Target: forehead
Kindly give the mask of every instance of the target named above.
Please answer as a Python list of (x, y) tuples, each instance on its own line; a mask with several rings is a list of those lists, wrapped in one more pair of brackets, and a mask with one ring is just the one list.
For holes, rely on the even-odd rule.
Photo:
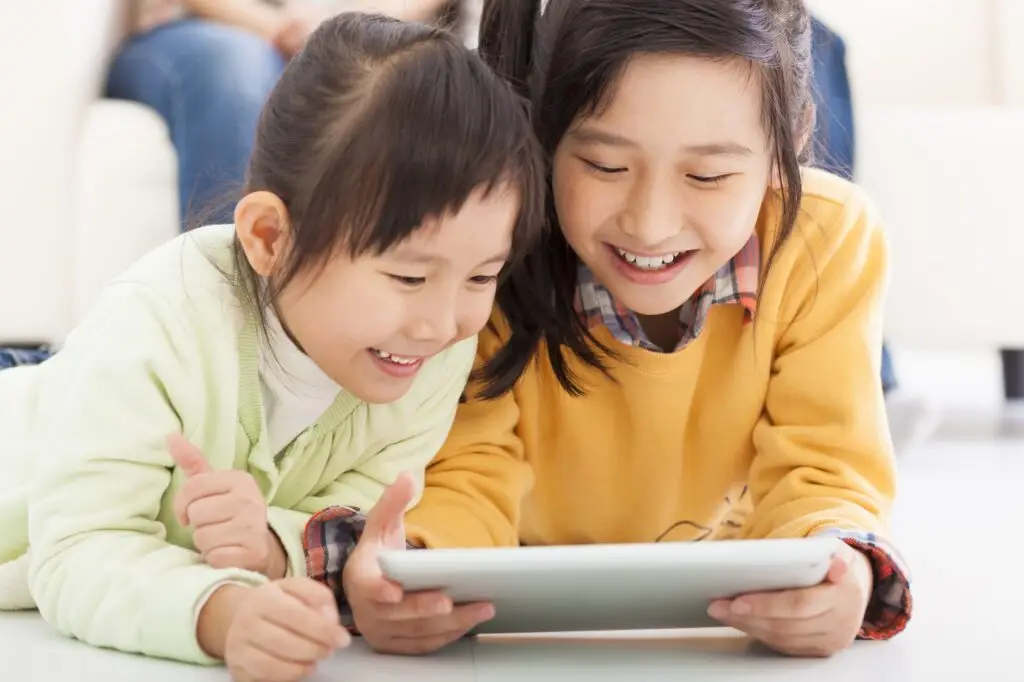
[(757, 151), (766, 150), (767, 140), (762, 117), (762, 81), (755, 68), (740, 58), (712, 59), (683, 55), (640, 55), (630, 59), (617, 80), (608, 98), (589, 120), (601, 124), (602, 128), (631, 139), (643, 147), (654, 150), (718, 143), (738, 143)]
[(457, 213), (430, 219), (392, 249), (391, 256), (409, 261), (445, 261), (450, 262), (465, 259), (486, 259), (505, 253), (509, 247), (520, 203), (519, 191), (504, 184), (493, 187), (486, 195), (481, 187), (473, 191)]

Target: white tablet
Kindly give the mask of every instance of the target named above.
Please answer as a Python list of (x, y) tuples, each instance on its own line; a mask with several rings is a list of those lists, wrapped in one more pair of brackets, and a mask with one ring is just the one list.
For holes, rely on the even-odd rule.
[(684, 543), (560, 546), (486, 549), (456, 549), (389, 551), (379, 557), (384, 574), (410, 592), (440, 589), (457, 603), (490, 602), (495, 606), (496, 618), (478, 627), (476, 634), (561, 632), (710, 627), (721, 625), (705, 614), (710, 601), (746, 593), (808, 587), (821, 582), (842, 542), (831, 537), (787, 540), (745, 540)]

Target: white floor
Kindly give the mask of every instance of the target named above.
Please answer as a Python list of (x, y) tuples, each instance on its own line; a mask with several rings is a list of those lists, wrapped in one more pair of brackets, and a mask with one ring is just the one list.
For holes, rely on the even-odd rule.
[[(1017, 540), (1024, 523), (1024, 506), (1016, 500), (1024, 480), (1024, 405), (1008, 405), (1003, 401), (1001, 368), (997, 354), (973, 354), (902, 352), (895, 357), (901, 382), (908, 391), (928, 396), (938, 411), (939, 427), (927, 443), (900, 458), (900, 488), (895, 514), (895, 535), (914, 572), (916, 601), (913, 637), (926, 639), (953, 614), (966, 614), (980, 601), (989, 601), (994, 594), (1004, 603), (979, 605), (985, 614), (1024, 612), (1024, 594), (1015, 577), (1018, 558)], [(979, 616), (976, 622), (963, 623), (965, 639), (979, 638), (994, 624)], [(1005, 617), (998, 621), (998, 628), (1024, 635), (1024, 619)], [(991, 596), (983, 600), (978, 592)]]
[[(682, 676), (695, 682), (750, 679), (798, 682), (825, 679), (841, 682), (867, 679), (897, 682), (968, 677), (995, 681), (1020, 679), (1018, 647), (1024, 638), (1024, 590), (1019, 588), (1017, 538), (1024, 525), (1024, 506), (1015, 500), (1024, 476), (1024, 406), (1006, 407), (1001, 398), (998, 356), (914, 353), (902, 352), (896, 358), (905, 389), (932, 397), (941, 425), (929, 442), (900, 458), (901, 488), (894, 516), (894, 539), (909, 561), (914, 578), (915, 616), (906, 633), (889, 643), (861, 643), (830, 661), (796, 660), (770, 656), (732, 635), (692, 633), (622, 640), (496, 641), (464, 642), (430, 659), (376, 658), (359, 645), (328, 662), (314, 679), (371, 682), (414, 679), (424, 682), (474, 682), (632, 680), (678, 680)], [(198, 682), (227, 682), (224, 670), (202, 670), (99, 651), (58, 637), (33, 614), (0, 615), (0, 658), (14, 662), (16, 679), (42, 679), (131, 681), (171, 682), (187, 677)]]
[(928, 397), (935, 409), (939, 425), (928, 441), (899, 458), (901, 487), (896, 510), (897, 527), (912, 525), (917, 534), (924, 525), (918, 517), (942, 510), (943, 528), (936, 528), (934, 537), (905, 539), (913, 545), (921, 541), (954, 542), (954, 532), (977, 538), (1006, 530), (1012, 520), (1024, 520), (1024, 507), (1012, 502), (1024, 477), (1024, 403), (1008, 404), (1003, 400), (1001, 368), (997, 354), (971, 354), (904, 352), (896, 356), (898, 376), (904, 390)]

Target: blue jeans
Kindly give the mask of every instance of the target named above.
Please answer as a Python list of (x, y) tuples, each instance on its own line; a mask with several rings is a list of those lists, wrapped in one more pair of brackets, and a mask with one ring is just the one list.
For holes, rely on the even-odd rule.
[(18, 366), (25, 365), (33, 365), (40, 364), (51, 356), (51, 352), (45, 348), (6, 348), (0, 347), (0, 370), (7, 369)]
[[(812, 23), (812, 44), (814, 96), (817, 109), (817, 122), (812, 139), (817, 165), (847, 179), (853, 178), (855, 157), (855, 131), (851, 91), (845, 59), (846, 49), (842, 38), (815, 18)], [(881, 377), (884, 392), (888, 392), (898, 386), (890, 350), (883, 343)]]
[(208, 222), (232, 222), (233, 200), (242, 184), (254, 141), (255, 131), (262, 106), (284, 69), (286, 60), (274, 47), (256, 35), (225, 25), (197, 19), (183, 19), (132, 37), (122, 46), (109, 71), (107, 89), (108, 97), (130, 100), (149, 106), (166, 121), (179, 163), (179, 197), (183, 227), (196, 212), (204, 214)]
[(818, 166), (847, 179), (852, 179), (854, 170), (854, 150), (855, 133), (851, 90), (845, 61), (846, 47), (842, 38), (815, 18), (812, 22), (812, 46), (814, 98), (817, 109), (816, 127), (812, 139), (813, 149)]

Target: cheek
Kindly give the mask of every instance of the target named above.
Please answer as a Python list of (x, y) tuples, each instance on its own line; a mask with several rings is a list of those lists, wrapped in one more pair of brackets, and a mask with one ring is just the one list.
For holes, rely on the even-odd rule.
[(613, 215), (614, 191), (609, 187), (605, 187), (603, 192), (596, 181), (583, 171), (555, 167), (552, 184), (556, 211), (561, 229), (570, 243), (577, 243), (592, 235)]
[(332, 355), (354, 348), (360, 348), (381, 340), (374, 335), (388, 326), (388, 319), (397, 313), (393, 300), (382, 300), (380, 287), (371, 286), (369, 282), (326, 272), (311, 283), (286, 290), (279, 301), (282, 316), (288, 320), (292, 333), (304, 348), (311, 353), (318, 349)]
[(702, 202), (700, 211), (692, 216), (694, 224), (701, 235), (701, 239), (707, 247), (713, 251), (734, 253), (747, 242), (755, 228), (763, 200), (763, 191), (757, 192), (736, 193), (723, 191), (708, 201)]
[[(353, 325), (349, 322), (356, 313), (346, 302), (343, 297), (327, 297), (310, 290), (304, 295), (288, 301), (287, 314), (283, 307), (284, 303), (282, 299), (282, 315), (288, 318), (291, 331), (299, 343), (311, 354), (317, 351), (332, 347), (341, 347), (351, 345), (353, 335), (358, 336), (358, 330), (363, 325)], [(365, 320), (365, 314), (356, 318)]]
[(474, 336), (482, 330), (490, 318), (494, 304), (494, 297), (496, 289), (492, 288), (490, 293), (482, 292), (468, 292), (461, 303), (458, 315), (458, 330), (459, 340)]

